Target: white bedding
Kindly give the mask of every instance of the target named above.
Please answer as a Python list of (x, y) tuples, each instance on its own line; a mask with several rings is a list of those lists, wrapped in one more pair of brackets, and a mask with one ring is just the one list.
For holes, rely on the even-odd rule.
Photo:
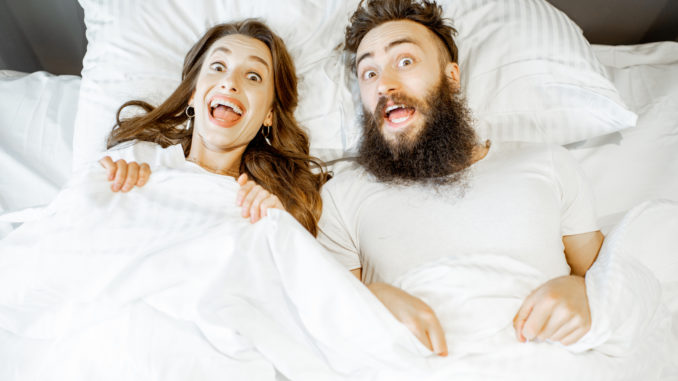
[[(499, 255), (451, 258), (413, 270), (399, 282), (404, 289), (427, 300), (441, 317), (451, 347), (449, 358), (433, 357), (355, 278), (325, 252), (312, 236), (286, 213), (277, 211), (253, 226), (241, 217), (233, 201), (238, 188), (234, 180), (191, 168), (177, 148), (159, 159), (149, 184), (128, 194), (111, 193), (103, 169), (95, 168), (75, 177), (36, 221), (25, 223), (0, 244), (0, 380), (181, 380), (190, 379), (305, 380), (438, 379), (573, 380), (670, 380), (678, 376), (675, 369), (676, 337), (670, 334), (670, 316), (658, 297), (659, 281), (624, 251), (634, 247), (627, 233), (647, 213), (667, 214), (678, 220), (678, 203), (668, 201), (635, 208), (607, 238), (599, 259), (587, 276), (587, 288), (594, 324), (590, 333), (571, 349), (548, 343), (517, 343), (510, 322), (525, 295), (545, 279), (537, 270)], [(678, 240), (667, 230), (663, 236), (675, 248)]]
[[(315, 242), (286, 215), (277, 213), (252, 227), (240, 218), (230, 202), (236, 185), (228, 179), (185, 173), (179, 174), (154, 168), (152, 186), (124, 195), (110, 194), (101, 173), (76, 179), (50, 209), (33, 210), (33, 216), (56, 213), (42, 223), (28, 224), (0, 246), (0, 380), (153, 379), (265, 379), (368, 379), (378, 371), (383, 380), (420, 372), (435, 378), (512, 379), (678, 379), (675, 368), (663, 374), (657, 364), (678, 359), (678, 351), (669, 341), (678, 339), (678, 207), (678, 42), (667, 42), (634, 46), (593, 46), (625, 104), (639, 116), (636, 127), (567, 146), (579, 161), (593, 186), (603, 232), (624, 226), (604, 244), (644, 263), (662, 283), (661, 301), (651, 292), (653, 281), (639, 281), (645, 293), (617, 282), (649, 278), (642, 270), (621, 272), (630, 278), (616, 278), (618, 288), (595, 286), (601, 312), (622, 311), (600, 322), (590, 340), (607, 336), (606, 344), (596, 343), (597, 350), (576, 356), (552, 344), (515, 344), (505, 318), (540, 277), (532, 270), (504, 259), (486, 258), (465, 262), (449, 257), (434, 270), (416, 269), (401, 284), (439, 307), (453, 352), (448, 360), (433, 357), (347, 272), (323, 256)], [(70, 173), (73, 150), (73, 130), (81, 78), (0, 71), (0, 213), (48, 203), (65, 183)], [(635, 363), (613, 354), (629, 349), (613, 335), (626, 332), (638, 344)], [(492, 287), (470, 291), (463, 284), (492, 277)], [(459, 299), (437, 293), (434, 283), (459, 294)], [(0, 220), (0, 239), (17, 226)], [(637, 306), (652, 306), (662, 302), (653, 316)], [(491, 310), (491, 317), (469, 314)], [(465, 308), (470, 316), (450, 313)], [(134, 212), (133, 225), (122, 224)], [(355, 143), (355, 135), (338, 137)], [(654, 329), (656, 335), (634, 336)], [(645, 356), (650, 346), (654, 357)], [(667, 332), (671, 320), (673, 333)]]

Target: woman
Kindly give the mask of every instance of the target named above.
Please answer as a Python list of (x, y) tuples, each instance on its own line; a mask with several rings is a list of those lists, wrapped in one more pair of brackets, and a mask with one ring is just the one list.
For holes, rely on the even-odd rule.
[[(265, 215), (268, 208), (285, 209), (315, 236), (322, 207), (319, 189), (328, 178), (319, 161), (309, 155), (309, 139), (293, 117), (298, 98), (294, 65), (281, 39), (262, 23), (251, 18), (242, 21), (214, 26), (192, 47), (185, 58), (180, 86), (160, 105), (156, 108), (143, 101), (136, 100), (125, 102), (118, 111), (116, 124), (108, 140), (108, 148), (133, 140), (157, 143), (163, 148), (181, 143), (186, 160), (198, 165), (207, 171), (237, 178), (241, 187), (236, 202), (243, 207), (242, 217), (250, 217), (253, 222)], [(129, 191), (134, 185), (143, 186), (151, 172), (147, 164), (127, 163), (123, 160), (115, 162), (108, 156), (100, 161), (108, 171), (113, 191)], [(121, 112), (129, 106), (137, 106), (146, 110), (145, 114), (121, 120)], [(318, 175), (311, 172), (312, 165), (320, 169)]]

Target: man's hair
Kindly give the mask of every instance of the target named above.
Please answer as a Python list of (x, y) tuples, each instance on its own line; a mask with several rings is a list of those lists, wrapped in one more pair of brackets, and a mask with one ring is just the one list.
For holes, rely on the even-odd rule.
[(448, 62), (457, 62), (457, 47), (453, 38), (457, 32), (443, 16), (443, 11), (441, 6), (431, 0), (362, 0), (350, 19), (350, 23), (345, 32), (345, 48), (351, 55), (349, 64), (352, 70), (356, 70), (355, 63), (357, 50), (360, 43), (367, 33), (377, 26), (390, 21), (409, 20), (420, 24), (426, 27), (439, 38), (441, 66)]

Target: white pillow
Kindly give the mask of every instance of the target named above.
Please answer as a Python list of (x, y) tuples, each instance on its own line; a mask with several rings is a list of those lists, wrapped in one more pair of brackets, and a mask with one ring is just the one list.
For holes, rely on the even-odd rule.
[[(98, 159), (105, 146), (105, 139), (113, 126), (116, 109), (128, 99), (143, 99), (158, 105), (178, 84), (184, 55), (208, 27), (218, 23), (249, 17), (260, 17), (284, 39), (295, 61), (300, 81), (300, 102), (296, 117), (309, 131), (312, 153), (328, 161), (354, 152), (361, 134), (356, 116), (359, 105), (351, 90), (355, 91), (355, 80), (344, 67), (340, 46), (348, 20), (359, 0), (290, 0), (282, 2), (266, 0), (219, 1), (205, 0), (188, 1), (178, 0), (79, 0), (85, 11), (88, 45), (83, 64), (81, 94), (74, 141), (74, 165)], [(478, 118), (481, 136), (498, 140), (523, 140), (568, 143), (634, 126), (636, 116), (625, 108), (578, 28), (564, 15), (542, 0), (442, 0), (441, 4), (458, 27), (463, 85), (470, 103)]]
[(497, 140), (519, 140), (565, 144), (609, 133), (634, 126), (637, 116), (627, 109), (614, 86), (608, 79), (604, 68), (598, 61), (579, 27), (564, 14), (543, 0), (446, 0), (439, 2), (458, 30), (459, 63), (462, 77), (462, 88), (478, 121), (478, 132), (482, 137)]
[(654, 199), (670, 199), (678, 202), (678, 42), (667, 42), (628, 46), (594, 46), (594, 51), (605, 65), (622, 97), (629, 107), (639, 115), (638, 124), (633, 128), (570, 145), (570, 152), (578, 159), (592, 186), (596, 200), (596, 206), (603, 232), (613, 225), (626, 211), (644, 201)]
[(45, 72), (25, 73), (0, 71), (0, 165), (2, 175), (0, 177), (0, 210), (14, 210), (46, 203), (50, 201), (70, 176), (73, 138), (73, 129), (80, 83), (80, 77), (67, 75), (55, 76)]
[(202, 0), (191, 1), (179, 0), (79, 0), (84, 10), (88, 48), (83, 62), (81, 95), (76, 123), (73, 163), (77, 166), (98, 158), (105, 147), (105, 140), (114, 124), (116, 111), (121, 104), (130, 99), (143, 99), (157, 105), (169, 95), (179, 83), (183, 58), (190, 48), (208, 28), (216, 24), (251, 17), (259, 17), (282, 37), (293, 57), (299, 78), (300, 103), (296, 113), (298, 120), (310, 133), (312, 153), (323, 159), (331, 159), (341, 156), (347, 148), (355, 145), (359, 137), (358, 132), (342, 128), (353, 120), (351, 93), (344, 86), (341, 51), (335, 48), (343, 39), (343, 28), (355, 5), (355, 1), (325, 1), (303, 0), (279, 1), (262, 0), (224, 1)]

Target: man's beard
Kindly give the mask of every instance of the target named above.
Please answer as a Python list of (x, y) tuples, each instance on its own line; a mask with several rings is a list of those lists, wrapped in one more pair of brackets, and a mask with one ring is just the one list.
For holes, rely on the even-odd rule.
[[(472, 126), (471, 112), (457, 92), (453, 92), (446, 77), (442, 75), (440, 83), (427, 97), (425, 102), (397, 93), (381, 98), (374, 113), (363, 110), (362, 121), (365, 134), (360, 146), (358, 162), (362, 165), (379, 180), (383, 182), (406, 185), (416, 183), (435, 185), (450, 185), (460, 182), (464, 177), (471, 162), (474, 148), (477, 143), (475, 132)], [(424, 126), (412, 137), (406, 135), (408, 131), (404, 131), (393, 141), (386, 140), (380, 130), (386, 105), (389, 100), (397, 104), (404, 104), (415, 107), (417, 112), (422, 114)]]

